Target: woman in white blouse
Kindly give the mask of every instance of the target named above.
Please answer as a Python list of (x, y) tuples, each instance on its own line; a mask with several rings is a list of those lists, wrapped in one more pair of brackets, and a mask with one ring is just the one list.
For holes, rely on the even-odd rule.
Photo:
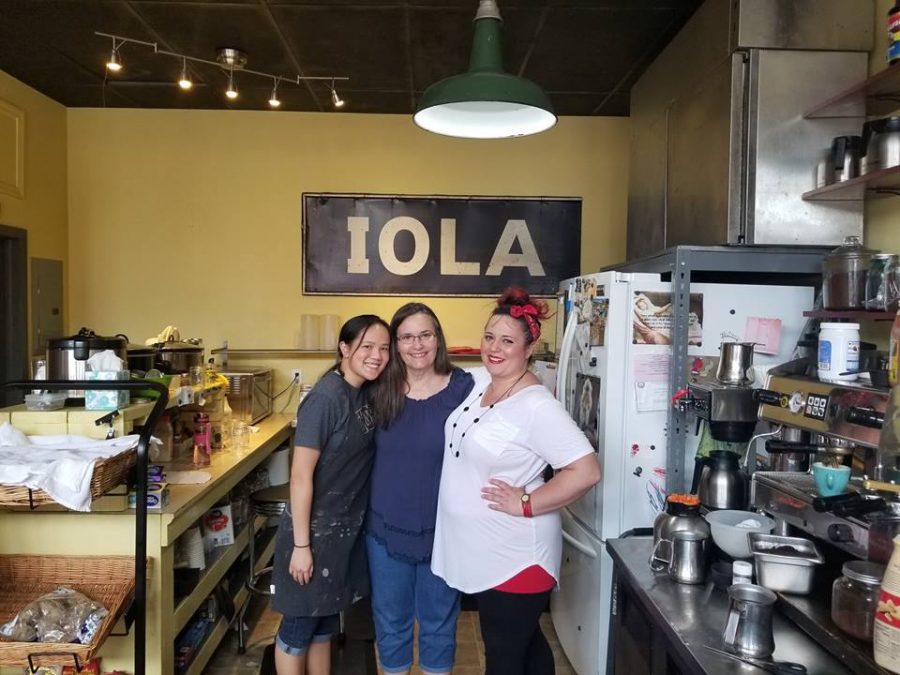
[[(579, 498), (600, 480), (600, 468), (590, 443), (562, 406), (527, 368), (540, 336), (541, 322), (548, 314), (546, 303), (532, 300), (524, 289), (509, 289), (499, 300), (486, 325), (481, 343), (482, 367), (474, 371), (475, 389), (449, 417), (445, 427), (445, 446), (432, 565), (432, 570), (451, 586), (476, 597), (486, 658), (486, 675), (554, 675), (553, 655), (538, 622), (558, 581), (562, 546), (559, 510)], [(542, 473), (548, 464), (556, 471), (553, 478), (545, 484)]]

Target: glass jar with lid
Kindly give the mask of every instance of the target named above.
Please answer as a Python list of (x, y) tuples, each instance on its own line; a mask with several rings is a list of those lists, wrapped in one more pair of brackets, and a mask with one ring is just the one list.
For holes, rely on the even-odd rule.
[(873, 251), (864, 247), (858, 237), (849, 236), (844, 239), (843, 244), (829, 253), (823, 260), (823, 300), (824, 308), (830, 310), (865, 310), (866, 290), (866, 281)]
[(873, 311), (896, 311), (899, 291), (897, 287), (897, 275), (898, 255), (889, 253), (879, 253), (872, 255), (867, 276), (865, 304), (866, 309)]
[(856, 639), (872, 642), (875, 609), (877, 607), (881, 581), (886, 567), (880, 564), (853, 559), (842, 566), (842, 576), (835, 580), (832, 587), (831, 618), (839, 628)]

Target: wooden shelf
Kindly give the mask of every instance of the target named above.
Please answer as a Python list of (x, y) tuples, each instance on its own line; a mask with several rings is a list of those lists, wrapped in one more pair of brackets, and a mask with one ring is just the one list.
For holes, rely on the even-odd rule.
[(213, 550), (214, 559), (205, 569), (196, 587), (174, 607), (174, 633), (179, 633), (218, 584), (226, 572), (246, 547), (249, 541), (249, 528), (245, 526), (240, 532), (236, 534), (234, 543), (227, 547), (221, 547)]
[(183, 671), (175, 671), (181, 675), (200, 675), (204, 670), (219, 644), (228, 631), (229, 621), (223, 616), (217, 620), (212, 629), (207, 635), (190, 665)]
[(878, 195), (900, 195), (900, 165), (874, 171), (858, 177), (805, 192), (802, 196), (803, 201), (860, 201), (864, 199), (867, 193)]
[(333, 356), (336, 350), (313, 350), (288, 348), (282, 349), (273, 348), (253, 349), (236, 349), (224, 346), (210, 350), (210, 354), (220, 354), (240, 356), (256, 356), (279, 357), (304, 356)]
[(848, 310), (810, 310), (803, 312), (803, 316), (808, 318), (823, 319), (840, 319), (861, 321), (892, 321), (896, 315), (894, 312), (882, 311)]
[(887, 115), (900, 108), (900, 64), (896, 64), (883, 70), (806, 111), (803, 116), (808, 119), (844, 117), (858, 117), (862, 115), (877, 116)]

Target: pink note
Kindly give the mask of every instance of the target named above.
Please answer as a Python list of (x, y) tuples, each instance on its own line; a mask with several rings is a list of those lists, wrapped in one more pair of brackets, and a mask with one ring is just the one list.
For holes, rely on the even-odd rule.
[(765, 354), (778, 354), (780, 346), (781, 327), (782, 323), (780, 319), (774, 318), (748, 317), (746, 321), (743, 339), (747, 342), (755, 342), (756, 344), (754, 351)]

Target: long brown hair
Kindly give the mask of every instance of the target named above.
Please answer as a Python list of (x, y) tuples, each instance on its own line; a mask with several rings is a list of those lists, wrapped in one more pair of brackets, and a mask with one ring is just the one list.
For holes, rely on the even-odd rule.
[(374, 399), (378, 424), (383, 427), (389, 426), (400, 414), (403, 408), (408, 390), (406, 365), (398, 353), (398, 328), (408, 318), (417, 314), (422, 314), (430, 318), (433, 324), (437, 345), (434, 369), (437, 374), (450, 374), (452, 367), (447, 350), (446, 341), (440, 322), (432, 309), (423, 303), (413, 302), (404, 305), (397, 310), (391, 320), (389, 330), (391, 341), (391, 357), (385, 370), (379, 380), (374, 393)]

